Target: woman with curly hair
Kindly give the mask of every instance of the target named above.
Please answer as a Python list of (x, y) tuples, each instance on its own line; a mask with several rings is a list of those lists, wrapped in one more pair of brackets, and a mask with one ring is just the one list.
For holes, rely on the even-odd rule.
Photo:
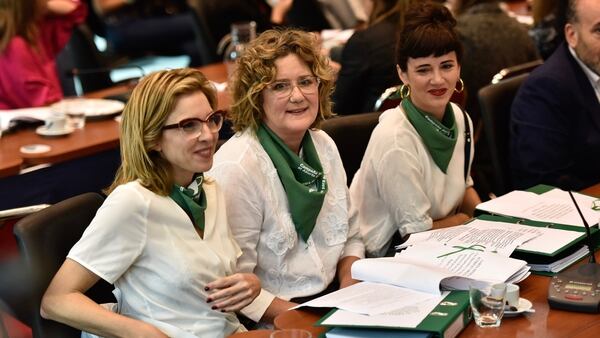
[(348, 226), (348, 208), (349, 204), (345, 172), (337, 149), (332, 139), (318, 128), (320, 122), (332, 115), (330, 97), (334, 79), (326, 58), (320, 54), (319, 45), (315, 35), (301, 31), (289, 30), (268, 30), (251, 42), (238, 62), (232, 85), (234, 103), (231, 109), (232, 121), (237, 134), (222, 146), (215, 156), (215, 164), (210, 173), (224, 189), (228, 206), (228, 220), (243, 253), (237, 264), (239, 272), (254, 272), (261, 280), (262, 290), (259, 296), (242, 312), (254, 321), (272, 322), (276, 315), (295, 305), (300, 297), (309, 297), (353, 283), (350, 274), (351, 263), (362, 257), (364, 248), (357, 229)]

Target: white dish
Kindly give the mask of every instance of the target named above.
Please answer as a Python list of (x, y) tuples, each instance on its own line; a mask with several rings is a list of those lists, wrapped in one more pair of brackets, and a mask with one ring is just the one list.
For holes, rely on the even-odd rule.
[(519, 298), (519, 302), (517, 308), (517, 310), (515, 311), (506, 310), (506, 307), (504, 313), (504, 317), (511, 317), (516, 316), (529, 311), (532, 309), (532, 303), (528, 300), (524, 298)]
[(43, 136), (60, 136), (67, 135), (73, 132), (74, 131), (73, 127), (68, 126), (64, 129), (60, 130), (48, 130), (45, 126), (41, 126), (36, 129), (36, 133)]
[(121, 113), (124, 108), (125, 104), (119, 100), (101, 99), (79, 98), (72, 99), (64, 99), (50, 106), (53, 111), (64, 112), (62, 113), (69, 114), (70, 112), (79, 113), (83, 112), (87, 118), (94, 118), (109, 117)]
[(20, 152), (26, 154), (38, 154), (47, 152), (51, 150), (51, 148), (49, 145), (41, 144), (31, 144), (29, 145), (25, 145), (20, 148)]

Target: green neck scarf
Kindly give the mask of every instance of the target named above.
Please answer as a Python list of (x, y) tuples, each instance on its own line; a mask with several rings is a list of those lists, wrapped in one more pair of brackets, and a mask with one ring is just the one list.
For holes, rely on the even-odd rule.
[(437, 166), (445, 173), (451, 159), (457, 139), (457, 128), (453, 111), (450, 103), (447, 104), (442, 122), (440, 122), (431, 116), (416, 107), (408, 97), (401, 102), (403, 108), (406, 113), (408, 119), (421, 137), (423, 142), (428, 150)]
[(285, 145), (281, 139), (262, 123), (257, 132), (258, 140), (269, 156), (275, 167), (287, 195), (291, 216), (297, 232), (306, 243), (316, 223), (317, 217), (322, 207), (327, 188), (327, 184), (320, 161), (309, 132), (305, 133), (301, 146), (305, 160), (302, 159)]
[(203, 179), (203, 174), (198, 174), (187, 188), (174, 184), (170, 196), (188, 215), (196, 227), (203, 231), (205, 226), (205, 217), (204, 213), (207, 206), (207, 201), (206, 196), (202, 187)]

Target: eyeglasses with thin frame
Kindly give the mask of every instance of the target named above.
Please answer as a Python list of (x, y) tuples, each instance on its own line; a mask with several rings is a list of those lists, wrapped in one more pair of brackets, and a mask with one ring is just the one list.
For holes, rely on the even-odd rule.
[(281, 98), (286, 98), (291, 96), (294, 87), (296, 87), (304, 94), (313, 94), (317, 92), (318, 86), (320, 83), (320, 79), (315, 76), (302, 76), (295, 81), (295, 84), (288, 80), (275, 81), (267, 86), (268, 89), (275, 94), (276, 97)]
[(225, 111), (217, 110), (209, 115), (206, 119), (194, 118), (190, 118), (184, 119), (176, 123), (164, 126), (162, 130), (174, 129), (178, 128), (183, 134), (192, 137), (197, 137), (201, 135), (203, 130), (204, 123), (208, 128), (211, 133), (215, 133), (219, 131), (222, 127), (225, 115)]

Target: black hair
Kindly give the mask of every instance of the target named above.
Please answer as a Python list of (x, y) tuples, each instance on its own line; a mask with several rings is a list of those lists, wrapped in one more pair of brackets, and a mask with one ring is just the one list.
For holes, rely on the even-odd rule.
[(457, 57), (457, 61), (460, 65), (462, 59), (463, 49), (458, 34), (455, 29), (456, 21), (453, 16), (447, 8), (441, 4), (428, 1), (424, 2), (419, 1), (412, 4), (405, 16), (405, 22), (396, 46), (396, 64), (399, 65), (402, 71), (406, 71), (408, 58), (415, 58), (433, 56), (438, 57), (454, 51)]

